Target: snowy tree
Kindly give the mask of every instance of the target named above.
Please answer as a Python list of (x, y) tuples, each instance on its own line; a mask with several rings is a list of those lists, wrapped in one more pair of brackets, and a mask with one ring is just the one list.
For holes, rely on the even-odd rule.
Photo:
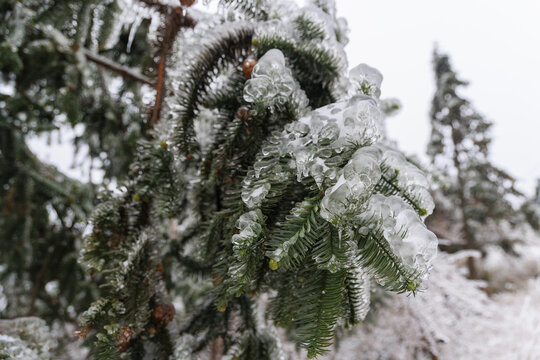
[[(147, 0), (134, 3), (126, 2), (9, 3), (3, 14), (12, 26), (4, 35), (9, 68), (5, 78), (12, 91), (5, 101), (30, 101), (29, 115), (3, 104), (11, 131), (17, 132), (22, 145), (30, 124), (43, 125), (41, 109), (48, 113), (51, 127), (62, 121), (84, 125), (85, 133), (77, 141), (86, 142), (91, 154), (102, 157), (106, 178), (118, 181), (115, 191), (103, 191), (91, 218), (91, 225), (79, 258), (91, 277), (90, 286), (99, 285), (99, 297), (80, 317), (79, 337), (90, 337), (93, 358), (195, 358), (205, 351), (239, 359), (284, 358), (274, 324), (286, 329), (312, 358), (325, 352), (332, 343), (338, 323), (348, 326), (361, 322), (369, 309), (370, 285), (374, 281), (388, 291), (415, 293), (427, 274), (437, 250), (437, 239), (422, 222), (434, 209), (425, 174), (384, 138), (384, 116), (397, 109), (397, 102), (380, 100), (382, 74), (364, 63), (349, 71), (343, 48), (347, 41), (346, 22), (337, 16), (333, 1), (314, 1), (302, 8), (291, 2), (243, 1), (221, 0), (219, 14), (208, 16), (187, 9), (192, 1), (181, 1), (181, 6)], [(44, 60), (55, 54), (39, 76), (27, 74), (39, 58), (25, 50), (37, 47)], [(261, 298), (269, 299), (266, 313), (261, 313)]]
[[(438, 219), (454, 227), (459, 224), (460, 235), (464, 241), (463, 247), (469, 249), (482, 249), (486, 242), (497, 242), (502, 246), (510, 246), (504, 232), (500, 232), (499, 224), (504, 221), (514, 222), (518, 221), (519, 215), (512, 204), (512, 197), (521, 195), (514, 187), (515, 180), (507, 173), (493, 165), (488, 157), (491, 139), (489, 131), (492, 124), (476, 111), (470, 102), (458, 92), (468, 83), (460, 79), (452, 68), (448, 56), (434, 51), (433, 62), (436, 81), (436, 91), (432, 101), (431, 116), (431, 137), (428, 146), (428, 153), (435, 168), (449, 177), (449, 185), (441, 187), (438, 196), (444, 197), (431, 220), (435, 227)], [(470, 257), (468, 266), (471, 277), (478, 277), (473, 258)]]
[(535, 230), (540, 231), (540, 180), (537, 180), (537, 183), (534, 197), (524, 204), (522, 208), (525, 214), (526, 214), (527, 220)]

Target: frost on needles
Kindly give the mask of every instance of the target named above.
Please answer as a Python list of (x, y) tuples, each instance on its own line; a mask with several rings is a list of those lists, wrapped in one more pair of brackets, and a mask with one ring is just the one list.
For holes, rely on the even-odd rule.
[[(228, 358), (268, 359), (284, 357), (273, 325), (286, 327), (311, 358), (321, 354), (332, 344), (336, 327), (360, 323), (369, 309), (370, 289), (377, 284), (394, 292), (415, 292), (428, 272), (437, 249), (437, 239), (425, 226), (422, 220), (434, 210), (425, 175), (385, 138), (384, 125), (386, 113), (396, 110), (397, 102), (380, 100), (382, 74), (364, 63), (349, 71), (343, 47), (347, 41), (345, 21), (336, 17), (333, 1), (314, 1), (302, 9), (290, 2), (221, 1), (226, 10), (213, 17), (202, 17), (196, 26), (178, 36), (168, 74), (170, 94), (165, 101), (166, 114), (155, 127), (151, 140), (142, 141), (125, 192), (104, 202), (93, 215), (94, 231), (87, 239), (82, 259), (91, 270), (104, 275), (103, 295), (83, 317), (83, 325), (96, 331), (99, 354), (138, 354), (151, 351), (169, 351), (172, 345), (175, 354), (194, 354), (220, 338)], [(154, 315), (165, 313), (167, 301), (185, 304), (170, 325)], [(269, 294), (268, 311), (270, 322), (259, 316), (261, 294)]]

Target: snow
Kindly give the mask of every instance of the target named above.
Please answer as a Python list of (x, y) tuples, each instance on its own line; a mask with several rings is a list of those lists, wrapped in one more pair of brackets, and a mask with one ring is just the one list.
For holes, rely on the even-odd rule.
[(34, 317), (22, 317), (12, 320), (0, 320), (0, 358), (28, 360), (44, 360), (51, 359), (51, 351), (56, 347), (57, 343), (50, 331), (44, 320)]
[[(479, 359), (502, 360), (536, 360), (540, 351), (540, 279), (532, 279), (522, 288), (514, 292), (505, 292), (490, 298), (481, 290), (485, 283), (468, 280), (460, 274), (459, 255), (440, 254), (435, 261), (429, 279), (423, 283), (425, 289), (414, 296), (408, 296), (404, 294), (391, 295), (387, 293), (383, 298), (379, 298), (378, 305), (370, 310), (374, 318), (346, 332), (339, 343), (339, 347), (320, 359), (325, 360), (335, 359), (396, 360), (410, 360), (455, 359), (472, 360)], [(297, 351), (288, 346), (289, 360), (305, 359), (305, 353)], [(372, 292), (372, 297), (381, 297), (380, 293)]]

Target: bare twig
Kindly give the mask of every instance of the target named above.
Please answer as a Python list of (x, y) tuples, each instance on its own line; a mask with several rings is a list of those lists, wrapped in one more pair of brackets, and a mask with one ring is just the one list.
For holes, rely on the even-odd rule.
[(131, 79), (153, 86), (155, 85), (153, 81), (149, 78), (127, 67), (118, 64), (104, 57), (94, 53), (87, 49), (84, 48), (80, 48), (76, 51), (81, 51), (85, 56), (88, 60), (93, 62), (119, 74), (123, 77)]

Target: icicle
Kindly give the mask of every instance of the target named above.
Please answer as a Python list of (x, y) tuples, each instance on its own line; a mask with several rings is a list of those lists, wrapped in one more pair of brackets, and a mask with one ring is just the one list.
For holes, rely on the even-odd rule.
[(137, 30), (142, 22), (143, 18), (140, 14), (136, 13), (135, 19), (131, 25), (130, 31), (127, 44), (126, 51), (129, 53), (131, 50), (132, 43), (134, 39)]

